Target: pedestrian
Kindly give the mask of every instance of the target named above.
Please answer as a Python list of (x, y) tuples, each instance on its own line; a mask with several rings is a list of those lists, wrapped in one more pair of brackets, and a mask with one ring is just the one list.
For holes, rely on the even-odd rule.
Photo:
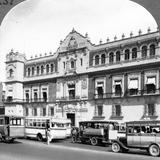
[(51, 140), (51, 136), (50, 129), (49, 127), (46, 132), (47, 141), (47, 145), (49, 145)]

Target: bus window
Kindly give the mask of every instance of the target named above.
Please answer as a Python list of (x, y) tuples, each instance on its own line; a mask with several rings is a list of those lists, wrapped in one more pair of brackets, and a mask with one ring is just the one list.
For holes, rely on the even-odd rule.
[(42, 122), (42, 127), (46, 127), (45, 122)]
[(64, 127), (64, 124), (60, 123), (56, 123), (56, 126), (59, 127)]
[[(126, 125), (125, 124), (119, 124), (119, 126), (115, 125), (115, 127), (117, 127), (117, 128), (115, 128), (115, 130), (119, 130), (119, 132), (126, 132)], [(120, 128), (118, 129), (118, 128)]]
[(0, 125), (4, 124), (3, 123), (3, 119), (0, 119)]
[(36, 122), (34, 120), (33, 125), (34, 126), (36, 126)]
[(21, 122), (22, 127), (24, 124), (24, 119), (22, 117)]
[(33, 121), (31, 120), (29, 120), (29, 126), (33, 126)]
[(141, 130), (140, 126), (134, 126), (134, 133), (140, 133), (141, 131)]
[(55, 127), (55, 123), (51, 123), (51, 127)]
[(9, 124), (9, 117), (5, 117), (5, 123), (6, 125)]
[(17, 125), (21, 125), (21, 120), (19, 119), (17, 119)]
[(127, 128), (127, 132), (130, 133), (134, 133), (134, 127), (133, 126), (130, 126)]
[(37, 122), (37, 127), (41, 127), (41, 122)]
[(16, 125), (16, 119), (12, 119), (12, 125)]

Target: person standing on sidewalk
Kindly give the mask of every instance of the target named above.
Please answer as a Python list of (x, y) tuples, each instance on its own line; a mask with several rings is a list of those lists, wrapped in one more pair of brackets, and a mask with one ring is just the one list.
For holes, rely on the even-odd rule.
[(46, 135), (47, 141), (47, 145), (49, 145), (51, 141), (51, 137), (50, 128), (47, 128)]

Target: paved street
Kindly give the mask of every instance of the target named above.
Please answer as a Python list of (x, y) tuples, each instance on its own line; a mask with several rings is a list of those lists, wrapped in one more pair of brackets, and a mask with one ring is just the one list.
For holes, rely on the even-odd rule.
[(139, 150), (138, 155), (136, 151), (132, 151), (128, 153), (112, 153), (110, 147), (98, 146), (93, 146), (81, 144), (76, 144), (70, 143), (70, 140), (52, 142), (49, 146), (44, 142), (38, 142), (35, 140), (25, 140), (21, 139), (19, 140), (18, 140), (13, 143), (0, 143), (0, 160), (117, 160), (115, 159), (122, 160), (136, 160), (134, 159), (141, 160), (150, 160), (155, 159), (153, 160), (158, 160), (159, 158), (152, 157), (150, 156), (145, 152), (140, 151)]

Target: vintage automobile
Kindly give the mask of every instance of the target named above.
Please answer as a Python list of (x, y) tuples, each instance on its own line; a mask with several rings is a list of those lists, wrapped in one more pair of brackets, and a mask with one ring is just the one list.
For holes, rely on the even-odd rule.
[(113, 140), (117, 138), (118, 127), (118, 123), (113, 121), (104, 121), (93, 120), (89, 121), (83, 121), (79, 122), (79, 127), (77, 128), (73, 128), (72, 133), (72, 142), (74, 143), (78, 141), (80, 141), (82, 143), (87, 143), (87, 142), (91, 144), (92, 145), (97, 145), (101, 143), (102, 145), (102, 143), (106, 144), (107, 143), (111, 143), (111, 140)]
[(112, 151), (114, 152), (118, 152), (123, 151), (123, 152), (127, 151), (132, 148), (132, 149), (135, 148), (145, 150), (147, 150), (151, 156), (159, 156), (160, 154), (160, 121), (158, 120), (144, 120), (142, 121), (135, 121), (127, 122), (126, 125), (126, 133), (125, 137), (120, 137), (115, 140), (112, 140)]

